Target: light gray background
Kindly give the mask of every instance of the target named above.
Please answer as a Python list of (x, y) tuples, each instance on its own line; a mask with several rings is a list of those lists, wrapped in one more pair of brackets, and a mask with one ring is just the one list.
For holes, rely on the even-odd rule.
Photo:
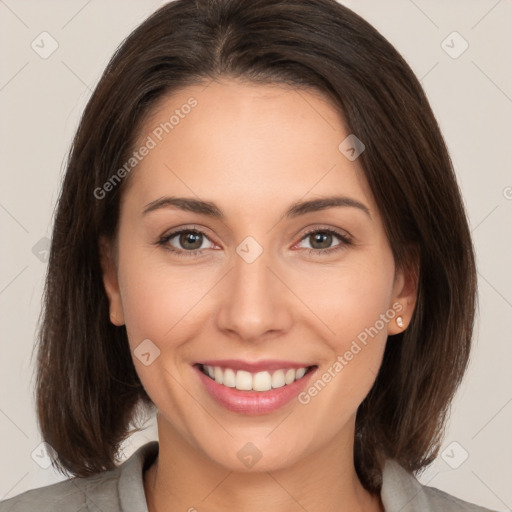
[[(512, 312), (511, 232), (512, 184), (511, 168), (512, 86), (512, 2), (508, 0), (393, 0), (348, 0), (343, 2), (368, 20), (389, 39), (404, 56), (422, 82), (447, 141), (466, 203), (478, 258), (480, 303), (472, 362), (453, 407), (441, 454), (433, 465), (419, 477), (422, 481), (462, 498), (501, 511), (512, 509), (511, 435), (512, 389), (510, 376)], [(45, 237), (51, 236), (51, 222), (69, 145), (84, 107), (107, 62), (120, 42), (163, 2), (152, 0), (80, 0), (56, 1), (0, 0), (0, 131), (1, 156), (0, 223), (1, 230), (0, 315), (2, 338), (0, 364), (0, 499), (64, 479), (50, 468), (42, 469), (45, 459), (35, 418), (33, 395), (33, 367), (30, 360), (46, 268)], [(46, 31), (59, 43), (56, 51), (45, 60), (31, 48), (32, 40), (42, 48), (41, 32)], [(157, 439), (152, 419), (146, 432), (134, 436), (124, 449), (126, 457), (147, 440)], [(465, 42), (454, 31), (470, 44), (467, 50), (455, 59)], [(50, 48), (50, 39), (44, 39), (46, 51)]]

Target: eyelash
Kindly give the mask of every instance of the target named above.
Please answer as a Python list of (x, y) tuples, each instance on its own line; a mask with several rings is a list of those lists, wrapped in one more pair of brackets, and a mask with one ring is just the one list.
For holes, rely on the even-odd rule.
[[(300, 240), (300, 242), (313, 233), (320, 233), (333, 235), (341, 240), (341, 244), (325, 249), (313, 249), (305, 248), (308, 252), (309, 255), (322, 256), (329, 255), (344, 249), (353, 243), (350, 237), (334, 230), (330, 229), (315, 228), (306, 232)], [(173, 238), (184, 233), (192, 233), (201, 235), (205, 237), (209, 240), (208, 236), (203, 232), (199, 230), (190, 228), (185, 228), (168, 234), (161, 237), (156, 244), (180, 257), (190, 257), (199, 255), (199, 254), (206, 249), (198, 249), (190, 251), (177, 249), (169, 245), (168, 242)]]

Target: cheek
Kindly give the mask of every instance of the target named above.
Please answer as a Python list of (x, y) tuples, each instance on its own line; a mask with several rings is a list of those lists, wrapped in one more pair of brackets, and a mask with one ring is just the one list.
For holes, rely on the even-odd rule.
[[(173, 343), (175, 326), (180, 327), (184, 319), (185, 323), (190, 319), (187, 315), (201, 297), (210, 287), (207, 273), (203, 272), (200, 278), (192, 266), (183, 264), (167, 259), (163, 249), (146, 240), (147, 234), (136, 229), (124, 228), (119, 232), (119, 248), (118, 277), (125, 323), (130, 343), (132, 349), (144, 339), (159, 340), (160, 345), (164, 338), (166, 344)], [(121, 222), (121, 226), (128, 226), (136, 224), (129, 216)]]
[[(392, 314), (391, 304), (394, 275), (394, 264), (392, 258), (383, 251), (380, 258), (362, 258), (352, 263), (335, 268), (324, 269), (321, 274), (311, 275), (304, 285), (304, 292), (313, 313), (317, 315), (328, 327), (331, 334), (330, 339), (334, 349), (342, 350), (361, 334), (376, 326), (379, 331), (383, 331), (385, 337), (389, 320), (383, 324), (380, 320), (382, 315), (389, 311), (388, 316)], [(363, 333), (359, 338), (365, 338)]]
[(187, 278), (188, 274), (178, 271), (172, 272), (164, 268), (145, 266), (144, 270), (136, 270), (130, 273), (129, 267), (125, 269), (126, 279), (122, 281), (122, 286), (121, 290), (126, 327), (130, 340), (130, 344), (146, 338), (158, 340), (166, 339), (166, 344), (171, 343), (174, 336), (170, 335), (179, 323), (188, 322), (187, 314), (201, 295), (200, 291), (206, 289), (204, 285), (195, 285)]
[(355, 411), (372, 386), (380, 367), (387, 339), (388, 325), (394, 320), (396, 313), (391, 304), (394, 278), (394, 263), (391, 253), (384, 247), (369, 258), (361, 258), (345, 267), (326, 271), (322, 279), (308, 280), (306, 287), (311, 308), (328, 327), (330, 334), (324, 339), (328, 347), (316, 380), (310, 393), (306, 390), (305, 402), (322, 392), (323, 398), (317, 405), (326, 404), (334, 410)]
[(175, 413), (180, 410), (180, 396), (167, 391), (174, 382), (183, 380), (181, 373), (183, 369), (180, 359), (183, 355), (183, 347), (194, 331), (189, 322), (195, 315), (187, 315), (197, 300), (198, 289), (190, 286), (190, 281), (177, 268), (173, 273), (159, 265), (151, 265), (148, 257), (144, 260), (134, 251), (119, 264), (119, 280), (126, 330), (134, 364), (138, 375), (146, 391), (157, 406), (167, 408)]

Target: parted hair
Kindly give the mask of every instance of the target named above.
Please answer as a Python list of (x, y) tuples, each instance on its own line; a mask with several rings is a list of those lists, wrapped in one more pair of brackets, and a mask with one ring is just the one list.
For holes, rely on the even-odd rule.
[(125, 327), (114, 326), (109, 320), (109, 304), (103, 284), (99, 250), (100, 237), (114, 240), (117, 231), (120, 201), (127, 179), (101, 198), (96, 193), (129, 158), (145, 118), (159, 99), (184, 87), (226, 78), (265, 84), (281, 84), (318, 91), (338, 107), (347, 130), (363, 142), (366, 150), (358, 157), (380, 212), (397, 267), (410, 268), (413, 254), (417, 255), (417, 303), (407, 330), (388, 339), (381, 368), (372, 389), (357, 410), (354, 452), (355, 467), (364, 487), (373, 492), (380, 490), (383, 461), (391, 457), (412, 473), (428, 466), (438, 452), (451, 401), (468, 365), (476, 305), (476, 274), (474, 252), (464, 206), (447, 148), (421, 85), (403, 58), (375, 28), (349, 9), (332, 0), (177, 0), (160, 7), (124, 40), (110, 60), (83, 113), (69, 153), (55, 216), (37, 343), (36, 386), (37, 419), (43, 438), (57, 453), (55, 467), (63, 474), (86, 476), (112, 469), (118, 464), (121, 445), (134, 431), (139, 409), (155, 407), (139, 380), (132, 360)]

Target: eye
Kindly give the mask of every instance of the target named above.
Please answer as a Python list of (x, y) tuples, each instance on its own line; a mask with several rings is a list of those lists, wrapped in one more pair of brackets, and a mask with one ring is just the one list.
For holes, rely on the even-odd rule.
[[(156, 244), (179, 256), (196, 256), (202, 254), (205, 250), (213, 248), (206, 243), (214, 245), (205, 233), (197, 229), (185, 228), (180, 230), (172, 232), (161, 237)], [(299, 247), (306, 250), (311, 254), (316, 255), (326, 255), (339, 251), (352, 244), (350, 237), (334, 230), (325, 228), (317, 228), (309, 231), (302, 237)], [(300, 247), (304, 241), (310, 243), (311, 247)], [(336, 245), (332, 246), (336, 239), (340, 242)]]
[[(309, 230), (301, 240), (301, 243), (305, 241), (310, 243), (310, 247), (301, 247), (307, 250), (311, 254), (326, 255), (341, 250), (352, 243), (348, 235), (329, 229), (317, 229)], [(336, 245), (332, 246), (332, 242), (336, 242), (336, 238), (341, 242)]]
[(168, 250), (180, 256), (194, 256), (211, 247), (202, 245), (207, 241), (210, 241), (206, 234), (199, 230), (195, 229), (182, 229), (165, 235), (158, 241), (158, 245), (162, 246)]

